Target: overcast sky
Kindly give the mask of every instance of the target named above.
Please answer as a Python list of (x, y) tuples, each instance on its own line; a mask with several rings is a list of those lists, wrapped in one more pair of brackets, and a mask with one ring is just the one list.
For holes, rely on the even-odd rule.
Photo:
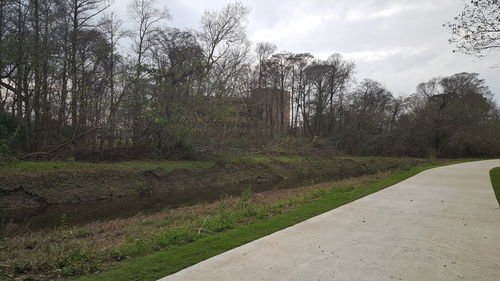
[[(367, 78), (378, 80), (396, 95), (408, 95), (413, 93), (418, 83), (429, 80), (434, 77), (450, 75), (459, 72), (479, 72), (496, 96), (496, 100), (500, 105), (500, 67), (492, 67), (500, 64), (500, 51), (481, 59), (451, 52), (452, 48), (448, 43), (448, 31), (441, 25), (461, 12), (463, 4), (460, 0), (281, 0), (247, 0), (241, 2), (251, 9), (248, 24), (248, 35), (251, 42), (266, 41), (275, 43), (279, 50), (294, 52), (309, 52), (318, 58), (325, 58), (334, 53), (341, 53), (344, 57), (355, 61), (357, 68), (357, 81)], [(160, 6), (166, 6), (172, 15), (169, 25), (174, 27), (199, 29), (201, 16), (206, 9), (220, 9), (230, 0), (158, 0)], [(117, 11), (123, 18), (127, 15), (126, 9), (128, 0), (115, 0), (112, 9)]]

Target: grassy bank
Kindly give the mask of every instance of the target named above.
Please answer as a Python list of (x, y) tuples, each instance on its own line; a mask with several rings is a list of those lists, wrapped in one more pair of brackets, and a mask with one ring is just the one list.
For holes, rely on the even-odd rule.
[(131, 161), (127, 162), (105, 163), (73, 162), (75, 161), (61, 162), (28, 162), (16, 161), (14, 162), (0, 162), (0, 175), (26, 174), (27, 173), (31, 174), (48, 173), (58, 171), (65, 171), (69, 172), (74, 171), (106, 169), (154, 169), (158, 168), (163, 169), (190, 168), (208, 167), (213, 164), (209, 162), (199, 161)]
[(127, 244), (133, 250), (142, 249), (161, 244), (156, 253), (131, 259), (118, 265), (107, 266), (104, 272), (83, 277), (75, 280), (154, 280), (173, 273), (203, 260), (287, 227), (385, 188), (410, 177), (422, 171), (440, 165), (427, 165), (394, 172), (389, 175), (370, 178), (366, 178), (354, 185), (339, 184), (322, 189), (308, 192), (294, 198), (264, 207), (256, 207), (247, 200), (248, 195), (243, 194), (236, 209), (199, 219), (193, 226), (198, 226), (198, 232), (190, 232), (185, 229), (178, 232), (164, 232), (146, 242)]
[(215, 156), (202, 161), (128, 161), (108, 163), (95, 163), (70, 161), (64, 162), (60, 161), (38, 162), (21, 161), (5, 162), (0, 162), (0, 175), (9, 175), (30, 173), (28, 174), (48, 173), (56, 171), (65, 171), (69, 172), (74, 171), (108, 169), (176, 169), (203, 168), (210, 167), (218, 162), (231, 163), (247, 162), (252, 163), (266, 163), (274, 161), (278, 161), (287, 162), (304, 160), (304, 157), (287, 155), (263, 155), (247, 153), (236, 155), (232, 154)]
[(496, 167), (498, 168), (491, 169), (490, 172), (490, 176), (493, 188), (497, 199), (500, 205), (500, 167)]
[(303, 157), (287, 156), (243, 155), (241, 156), (221, 157), (213, 161), (131, 161), (108, 163), (101, 163), (79, 162), (72, 161), (64, 162), (24, 162), (20, 161), (10, 162), (0, 162), (0, 175), (8, 175), (26, 173), (47, 173), (57, 171), (76, 171), (102, 169), (160, 169), (203, 168), (213, 166), (217, 160), (230, 163), (233, 162), (253, 162), (290, 161), (303, 160)]
[[(252, 154), (222, 156), (212, 161), (128, 162), (106, 163), (58, 162), (19, 162), (6, 164), (0, 167), (0, 206), (6, 210), (67, 205), (107, 201), (130, 200), (128, 209), (132, 208), (133, 198), (162, 197), (169, 202), (162, 202), (167, 206), (215, 200), (224, 194), (237, 195), (246, 187), (251, 186), (253, 190), (259, 192), (275, 188), (290, 188), (314, 182), (337, 180), (407, 167), (411, 167), (428, 163), (426, 159), (396, 158), (357, 158), (337, 157), (318, 159), (308, 159), (298, 156), (276, 156)], [(105, 208), (106, 206), (88, 206), (95, 209)], [(69, 223), (78, 221), (69, 215)]]

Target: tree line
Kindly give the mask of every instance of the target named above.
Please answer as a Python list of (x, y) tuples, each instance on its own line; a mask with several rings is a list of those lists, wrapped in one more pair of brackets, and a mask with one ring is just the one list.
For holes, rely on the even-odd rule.
[[(144, 157), (166, 159), (191, 157), (195, 152), (226, 147), (254, 147), (278, 138), (292, 136), (308, 139), (322, 137), (340, 150), (355, 154), (370, 155), (437, 156), (447, 157), (500, 155), (500, 126), (499, 113), (486, 82), (474, 73), (459, 73), (421, 83), (413, 94), (406, 97), (396, 97), (379, 82), (369, 79), (358, 81), (355, 77), (355, 63), (335, 53), (325, 60), (315, 58), (309, 53), (277, 52), (277, 46), (268, 42), (251, 43), (247, 38), (246, 25), (249, 10), (239, 2), (230, 3), (220, 10), (206, 11), (201, 17), (199, 30), (181, 29), (169, 26), (170, 12), (166, 9), (158, 9), (154, 0), (131, 0), (128, 6), (128, 19), (121, 19), (112, 12), (103, 0), (2, 0), (0, 8), (0, 153), (34, 154), (97, 155), (101, 158)], [(256, 128), (256, 116), (249, 115), (247, 107), (255, 89), (273, 89), (288, 93), (290, 106), (290, 120), (277, 132)], [(130, 23), (126, 29), (123, 20)]]

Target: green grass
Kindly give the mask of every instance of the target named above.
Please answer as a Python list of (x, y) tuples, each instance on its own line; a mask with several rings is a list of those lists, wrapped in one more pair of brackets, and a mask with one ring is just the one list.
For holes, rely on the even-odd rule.
[(41, 173), (62, 170), (67, 171), (87, 169), (99, 169), (103, 168), (110, 169), (144, 169), (165, 168), (169, 169), (180, 168), (188, 168), (207, 167), (213, 164), (209, 162), (195, 161), (134, 161), (110, 163), (100, 163), (78, 162), (24, 162), (18, 161), (16, 162), (0, 162), (0, 174), (33, 173)]
[[(148, 255), (131, 259), (124, 262), (107, 267), (103, 272), (82, 277), (74, 280), (82, 281), (87, 280), (115, 281), (122, 280), (156, 280), (226, 251), (280, 230), (363, 197), (397, 183), (430, 168), (441, 166), (444, 164), (435, 164), (398, 171), (387, 177), (375, 180), (366, 186), (355, 188), (350, 187), (329, 189), (315, 194), (317, 199), (299, 204), (296, 208), (291, 208), (283, 214), (268, 216), (249, 224), (235, 225), (228, 229), (212, 235), (204, 235), (199, 238), (195, 236), (188, 237), (189, 242), (178, 246), (171, 246), (161, 251)], [(456, 163), (465, 161), (457, 161)]]
[[(336, 156), (335, 159), (343, 159), (350, 160), (348, 159), (359, 160), (371, 160), (388, 159), (403, 159), (400, 157), (395, 157), (377, 156)], [(413, 158), (406, 158), (408, 159), (412, 159)], [(418, 159), (419, 158), (415, 158), (413, 159)]]
[(490, 176), (492, 184), (497, 200), (499, 203), (500, 205), (500, 167), (496, 167), (498, 168), (491, 169), (490, 172)]
[(222, 155), (222, 161), (233, 163), (239, 163), (243, 162), (248, 163), (266, 163), (276, 161), (286, 162), (299, 161), (306, 159), (300, 156), (290, 155), (275, 155), (277, 156), (270, 155), (266, 155), (247, 153), (236, 155)]
[[(16, 161), (14, 162), (0, 162), (0, 175), (24, 173), (43, 173), (62, 170), (66, 171), (70, 171), (86, 169), (99, 169), (103, 168), (110, 169), (149, 169), (162, 168), (166, 169), (185, 168), (200, 168), (212, 166), (216, 161), (131, 161), (108, 163), (96, 163), (71, 161), (63, 162), (62, 161), (56, 162), (49, 161), (41, 162), (32, 162)], [(276, 156), (253, 154), (249, 153), (247, 154), (222, 156), (219, 160), (228, 163), (239, 163), (243, 162), (250, 163), (265, 163), (275, 161), (287, 162), (304, 160), (304, 158), (299, 156)]]

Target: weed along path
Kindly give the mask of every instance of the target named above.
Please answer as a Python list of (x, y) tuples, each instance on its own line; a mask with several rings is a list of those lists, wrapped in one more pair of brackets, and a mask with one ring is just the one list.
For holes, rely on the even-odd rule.
[(430, 169), (395, 185), (338, 208), (199, 263), (160, 280), (164, 281), (185, 280), (215, 280), (219, 281), (248, 280), (439, 280), (500, 280), (500, 209), (491, 185), (489, 174), (490, 169), (500, 166), (500, 160), (485, 160)]

